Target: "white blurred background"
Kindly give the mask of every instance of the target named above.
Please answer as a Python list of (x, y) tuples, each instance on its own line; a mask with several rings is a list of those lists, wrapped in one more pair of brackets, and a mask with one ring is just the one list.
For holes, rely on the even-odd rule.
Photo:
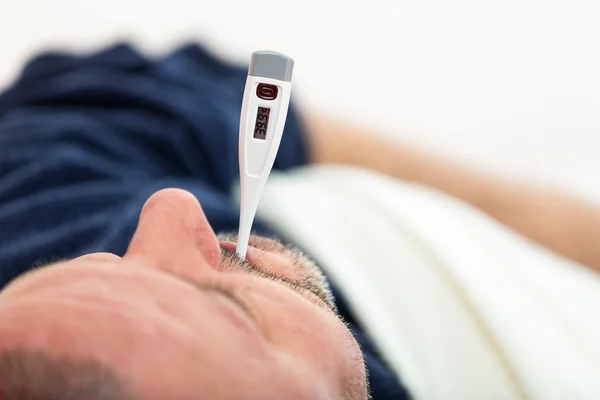
[(47, 48), (94, 49), (120, 39), (130, 39), (149, 52), (160, 53), (186, 40), (207, 42), (213, 50), (236, 61), (247, 62), (253, 49), (270, 49), (285, 52), (296, 59), (294, 95), (302, 106), (362, 123), (476, 167), (521, 178), (541, 181), (600, 202), (600, 2), (594, 0), (513, 0), (493, 1), (471, 0), (368, 1), (332, 0), (179, 0), (157, 1), (129, 0), (0, 0), (0, 87), (6, 87), (30, 55)]

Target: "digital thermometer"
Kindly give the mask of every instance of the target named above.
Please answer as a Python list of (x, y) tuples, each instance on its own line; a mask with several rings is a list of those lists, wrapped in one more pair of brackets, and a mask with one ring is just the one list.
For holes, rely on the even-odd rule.
[(252, 55), (245, 88), (240, 120), (239, 141), (240, 197), (240, 220), (237, 247), (237, 253), (241, 258), (245, 259), (252, 226), (262, 192), (275, 160), (280, 144), (287, 115), (291, 90), (291, 81), (294, 62), (291, 58), (277, 52), (265, 51), (256, 51)]

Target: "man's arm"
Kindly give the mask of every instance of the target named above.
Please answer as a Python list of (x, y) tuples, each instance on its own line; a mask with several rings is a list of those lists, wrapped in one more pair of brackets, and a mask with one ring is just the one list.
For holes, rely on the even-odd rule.
[(455, 164), (406, 147), (394, 140), (370, 133), (362, 129), (324, 118), (312, 118), (307, 121), (311, 163), (349, 164), (373, 170), (400, 179), (430, 186), (471, 204), (499, 221), (533, 240), (562, 255), (592, 267), (600, 272), (600, 209), (579, 199), (558, 192), (528, 184), (511, 182), (487, 175), (483, 175)]

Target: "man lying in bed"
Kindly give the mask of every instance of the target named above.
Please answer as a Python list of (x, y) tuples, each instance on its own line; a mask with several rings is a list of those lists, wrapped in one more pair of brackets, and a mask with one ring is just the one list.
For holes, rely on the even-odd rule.
[[(90, 55), (45, 54), (27, 65), (18, 81), (0, 97), (0, 289), (0, 385), (0, 399), (366, 399), (399, 399), (408, 396), (399, 377), (382, 358), (379, 350), (361, 328), (333, 282), (328, 283), (318, 266), (302, 253), (268, 237), (278, 234), (258, 220), (246, 263), (234, 257), (235, 236), (215, 234), (236, 231), (239, 216), (233, 191), (237, 176), (237, 139), (239, 110), (247, 69), (226, 65), (196, 46), (186, 46), (159, 60), (148, 60), (126, 45)], [(275, 168), (281, 172), (309, 163), (350, 164), (434, 187), (467, 202), (553, 250), (595, 268), (600, 268), (600, 251), (594, 240), (600, 231), (599, 211), (569, 198), (485, 178), (349, 127), (316, 118), (300, 117), (292, 105)]]

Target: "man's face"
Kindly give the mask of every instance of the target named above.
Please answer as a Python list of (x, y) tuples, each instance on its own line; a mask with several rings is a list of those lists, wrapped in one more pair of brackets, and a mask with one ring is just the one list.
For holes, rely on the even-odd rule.
[(146, 202), (135, 234), (124, 257), (107, 254), (91, 254), (30, 272), (15, 281), (0, 294), (0, 347), (11, 346), (48, 350), (58, 355), (92, 357), (113, 366), (129, 380), (135, 389), (148, 399), (185, 399), (198, 397), (220, 399), (366, 399), (366, 380), (362, 355), (356, 342), (331, 305), (330, 293), (319, 272), (311, 262), (270, 239), (252, 237), (246, 263), (235, 257), (235, 239), (217, 238), (196, 199), (184, 190), (167, 189), (156, 193)]

